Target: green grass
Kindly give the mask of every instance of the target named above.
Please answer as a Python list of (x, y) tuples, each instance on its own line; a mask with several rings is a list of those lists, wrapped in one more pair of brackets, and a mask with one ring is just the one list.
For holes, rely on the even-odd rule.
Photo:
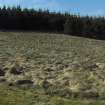
[[(2, 83), (0, 83), (0, 105), (105, 105), (104, 98), (105, 100), (105, 46), (105, 42), (103, 41), (85, 38), (64, 35), (62, 34), (37, 33), (33, 32), (0, 32), (0, 66), (3, 66), (3, 68), (7, 68), (6, 75), (1, 78), (6, 78), (6, 82)], [(19, 75), (19, 76), (11, 74), (10, 71), (13, 67), (17, 65), (21, 66), (23, 67), (25, 71), (25, 75)], [(34, 86), (28, 86), (24, 87), (18, 86), (14, 83), (19, 80), (23, 80), (21, 79), (26, 79), (31, 80), (34, 82)], [(43, 82), (46, 78), (49, 85), (46, 90), (43, 87)], [(8, 84), (13, 82), (14, 86), (10, 87)]]
[(44, 94), (39, 94), (32, 89), (28, 88), (30, 89), (22, 89), (14, 87), (12, 87), (12, 88), (2, 84), (1, 86), (0, 84), (0, 105), (105, 105), (105, 101), (88, 100), (74, 99), (76, 100), (72, 99), (67, 99), (55, 96), (52, 97), (48, 95)]

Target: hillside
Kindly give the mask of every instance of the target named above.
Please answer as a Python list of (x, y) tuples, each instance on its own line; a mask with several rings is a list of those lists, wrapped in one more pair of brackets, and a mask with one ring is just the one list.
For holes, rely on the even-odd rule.
[[(68, 99), (89, 99), (87, 100), (93, 99), (93, 100), (97, 99), (101, 99), (101, 100), (105, 99), (105, 45), (105, 41), (91, 39), (71, 36), (60, 34), (39, 33), (31, 32), (0, 32), (0, 95), (1, 93), (0, 100), (0, 105), (37, 105), (38, 100), (40, 100), (39, 102), (47, 102), (47, 98), (51, 99), (51, 102), (49, 101), (48, 105), (60, 105), (64, 105), (63, 103), (62, 104), (54, 99), (62, 100), (63, 101), (63, 99), (67, 101), (66, 105), (68, 105), (72, 103), (71, 105), (79, 105), (79, 101), (75, 102), (75, 101), (72, 102)], [(92, 105), (88, 103), (90, 102), (80, 102), (80, 105)], [(97, 101), (94, 105), (99, 105)], [(44, 105), (44, 103), (40, 103), (39, 105)], [(43, 97), (40, 99), (38, 99), (38, 97)], [(102, 101), (101, 105), (105, 103)], [(24, 97), (20, 99), (21, 95), (22, 96)], [(55, 100), (55, 104), (52, 102)], [(16, 100), (17, 104), (15, 102)], [(4, 98), (1, 97), (3, 96)]]

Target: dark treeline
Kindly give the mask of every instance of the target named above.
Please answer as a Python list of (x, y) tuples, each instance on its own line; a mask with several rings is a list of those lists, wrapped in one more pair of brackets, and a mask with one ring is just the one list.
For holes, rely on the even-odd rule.
[(47, 10), (44, 10), (44, 11), (40, 9), (38, 10), (30, 9), (24, 8), (26, 9), (21, 9), (21, 7), (20, 6), (16, 7), (12, 7), (11, 9), (10, 7), (6, 8), (5, 6), (2, 8), (0, 8), (0, 29), (13, 30), (31, 30), (42, 31), (59, 32), (63, 32), (64, 28), (65, 21), (66, 19), (65, 15), (63, 15), (60, 13), (54, 13), (56, 12), (51, 13)]
[(103, 17), (94, 17), (84, 16), (84, 17), (76, 15), (72, 15), (68, 13), (63, 13), (49, 12), (48, 10), (44, 10), (38, 9), (40, 10), (28, 9), (27, 8), (23, 9), (22, 10), (20, 6), (9, 8), (11, 7), (7, 7), (3, 6), (5, 7), (0, 8), (0, 30), (29, 30), (49, 32), (53, 32), (64, 33), (72, 35), (95, 38), (101, 39), (105, 39), (105, 18)]

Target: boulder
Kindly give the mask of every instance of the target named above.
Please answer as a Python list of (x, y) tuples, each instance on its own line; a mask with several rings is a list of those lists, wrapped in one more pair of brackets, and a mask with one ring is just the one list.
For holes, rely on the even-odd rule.
[(0, 83), (5, 82), (7, 80), (4, 78), (0, 78)]
[(99, 67), (97, 68), (104, 69), (105, 67), (105, 63), (97, 63), (95, 64)]
[(18, 85), (22, 85), (31, 84), (29, 85), (33, 84), (33, 81), (32, 80), (19, 80), (15, 83)]
[(8, 86), (14, 86), (14, 84), (13, 83), (9, 83)]
[(42, 84), (42, 85), (44, 89), (48, 89), (51, 85), (51, 83), (47, 80), (45, 79)]
[(10, 73), (15, 75), (19, 75), (24, 73), (23, 67), (13, 67), (10, 71)]
[(82, 94), (82, 97), (86, 98), (95, 99), (99, 97), (99, 96), (98, 92), (91, 91), (87, 91), (80, 94)]
[(1, 67), (0, 70), (0, 76), (5, 76), (5, 72)]
[(51, 72), (55, 70), (51, 68), (47, 68), (45, 69), (44, 70), (44, 71), (49, 72)]

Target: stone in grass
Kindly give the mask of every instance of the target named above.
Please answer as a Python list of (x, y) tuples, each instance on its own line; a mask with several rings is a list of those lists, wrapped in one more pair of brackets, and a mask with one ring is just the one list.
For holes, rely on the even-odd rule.
[(17, 82), (16, 80), (16, 85), (32, 85), (33, 83), (33, 81), (31, 80), (18, 80)]
[(6, 79), (4, 78), (0, 78), (0, 83), (5, 82), (6, 82)]
[(44, 71), (50, 72), (54, 71), (54, 69), (49, 67), (50, 68), (45, 68)]
[(91, 91), (87, 91), (82, 93), (81, 92), (82, 97), (86, 98), (95, 99), (99, 97), (99, 96), (98, 92)]
[(49, 87), (53, 85), (46, 80), (48, 79), (45, 79), (42, 84), (42, 85), (45, 90), (49, 88)]
[(0, 70), (0, 76), (5, 76), (5, 72), (1, 67)]
[(23, 67), (12, 67), (12, 69), (10, 71), (11, 74), (17, 75), (24, 74), (24, 70)]
[(8, 86), (14, 86), (14, 84), (13, 83), (9, 83)]

